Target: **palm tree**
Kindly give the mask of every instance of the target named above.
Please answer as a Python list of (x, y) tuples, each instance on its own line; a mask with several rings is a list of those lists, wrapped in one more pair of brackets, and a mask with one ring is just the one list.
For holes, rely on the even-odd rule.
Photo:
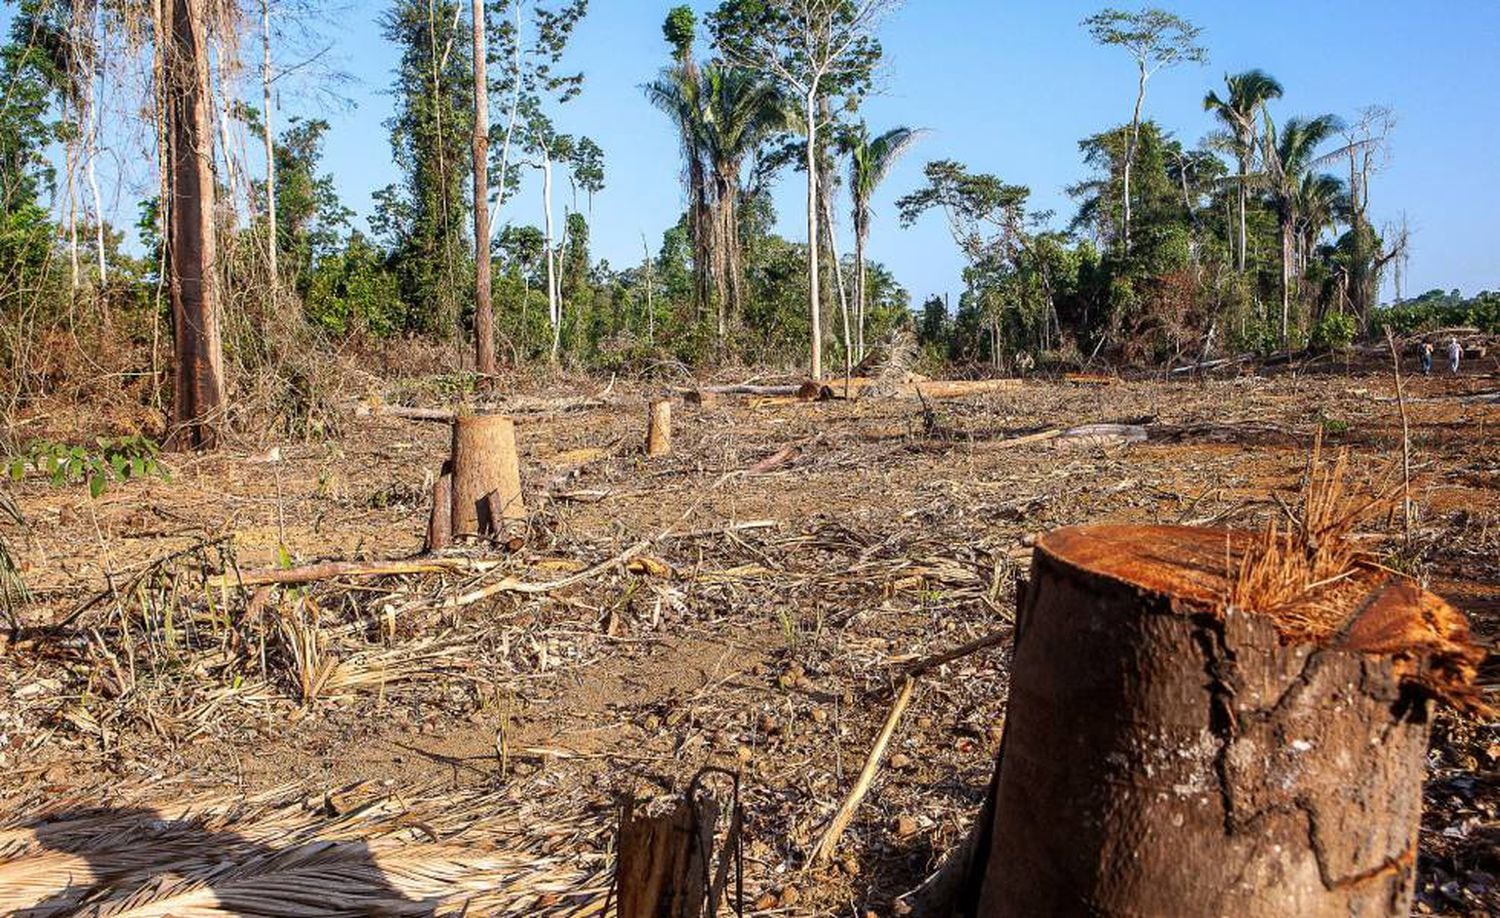
[(856, 345), (857, 360), (863, 360), (865, 353), (865, 336), (867, 297), (866, 245), (873, 217), (871, 203), (875, 192), (895, 164), (921, 136), (922, 132), (904, 126), (893, 128), (872, 139), (866, 124), (862, 122), (842, 139), (842, 145), (849, 158), (849, 185), (853, 206), (852, 217), (855, 234), (856, 273), (854, 287), (857, 336)]
[(750, 70), (711, 62), (701, 68), (695, 80), (680, 79), (681, 67), (670, 69), (661, 79), (645, 87), (648, 98), (659, 108), (678, 119), (685, 129), (684, 146), (694, 149), (711, 185), (712, 218), (706, 221), (708, 259), (717, 297), (717, 332), (721, 345), (726, 337), (729, 316), (739, 316), (743, 303), (743, 272), (738, 216), (741, 189), (740, 178), (745, 160), (770, 136), (785, 129), (787, 122), (786, 108), (776, 87)]
[(1288, 340), (1291, 292), (1295, 256), (1294, 245), (1298, 217), (1298, 199), (1304, 180), (1315, 168), (1341, 152), (1320, 156), (1316, 149), (1343, 126), (1334, 115), (1322, 115), (1311, 119), (1292, 118), (1278, 131), (1267, 117), (1264, 140), (1264, 156), (1271, 185), (1271, 197), (1280, 222), (1282, 291), (1281, 338), (1284, 346)]
[(1242, 273), (1246, 268), (1247, 207), (1250, 170), (1258, 144), (1258, 115), (1270, 99), (1282, 97), (1283, 88), (1275, 78), (1258, 68), (1234, 75), (1226, 75), (1227, 99), (1221, 98), (1214, 90), (1207, 93), (1203, 100), (1204, 110), (1213, 112), (1231, 133), (1233, 151), (1238, 165), (1238, 198), (1239, 234), (1237, 250), (1237, 266)]
[(699, 110), (700, 72), (690, 53), (690, 47), (678, 56), (678, 64), (665, 70), (657, 80), (642, 87), (649, 101), (674, 121), (679, 133), (684, 161), (684, 179), (687, 185), (688, 207), (688, 228), (693, 257), (694, 297), (698, 320), (702, 321), (709, 298), (710, 227), (706, 171), (696, 123)]
[(1325, 231), (1332, 229), (1347, 212), (1349, 205), (1345, 184), (1342, 180), (1330, 174), (1309, 172), (1303, 176), (1297, 194), (1297, 263), (1302, 271), (1310, 261), (1315, 244)]

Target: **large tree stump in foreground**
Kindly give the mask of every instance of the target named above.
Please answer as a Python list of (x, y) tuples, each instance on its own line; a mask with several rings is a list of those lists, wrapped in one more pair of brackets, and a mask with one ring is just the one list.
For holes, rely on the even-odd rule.
[(649, 404), (647, 431), (645, 439), (645, 451), (647, 456), (654, 457), (667, 456), (671, 451), (671, 401), (667, 399), (656, 399)]
[(522, 498), (513, 419), (502, 415), (460, 415), (454, 421), (451, 453), (452, 473), (451, 491), (452, 499), (451, 531), (453, 536), (491, 536), (497, 533), (502, 520), (525, 518), (525, 509)]
[(1286, 916), (1406, 915), (1412, 896), (1430, 696), (1467, 685), (1478, 661), (1461, 615), (1435, 596), (1371, 566), (1354, 565), (1337, 581), (1258, 614), (1228, 606), (1239, 558), (1257, 537), (1220, 531), (1162, 527), (1106, 526), (1055, 531), (1039, 540), (1019, 616), (1008, 712), (997, 774), (962, 905), (956, 911), (992, 916), (1084, 914)]

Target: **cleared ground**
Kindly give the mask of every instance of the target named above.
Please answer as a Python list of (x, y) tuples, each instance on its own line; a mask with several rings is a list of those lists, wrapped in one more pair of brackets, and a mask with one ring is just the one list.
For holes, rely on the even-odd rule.
[[(743, 768), (747, 904), (780, 914), (888, 913), (893, 896), (913, 886), (963, 834), (984, 793), (1004, 721), (1008, 653), (1003, 643), (923, 676), (882, 771), (830, 866), (803, 871), (807, 853), (852, 782), (890, 707), (901, 665), (1007, 627), (1033, 535), (1057, 526), (1108, 520), (1255, 527), (1293, 502), (1318, 430), (1327, 450), (1350, 449), (1357, 478), (1369, 487), (1401, 487), (1402, 421), (1388, 372), (1090, 384), (1042, 382), (924, 406), (906, 397), (811, 403), (729, 397), (710, 407), (676, 404), (673, 456), (647, 462), (638, 448), (652, 385), (614, 383), (597, 407), (568, 403), (524, 416), (518, 432), (532, 520), (507, 553), (466, 547), (456, 557), (504, 557), (499, 570), (333, 580), (298, 589), (253, 590), (205, 585), (214, 573), (324, 560), (403, 558), (421, 550), (430, 477), (448, 453), (445, 425), (380, 417), (346, 417), (341, 439), (323, 442), (243, 441), (212, 457), (169, 456), (171, 480), (116, 484), (98, 499), (30, 477), (13, 488), (30, 528), (6, 530), (35, 601), (21, 611), (28, 625), (67, 625), (0, 650), (0, 811), (21, 823), (41, 805), (164, 806), (193, 795), (279, 794), (348, 814), (344, 801), (407, 797), (412, 810), (459, 793), (474, 817), (428, 836), (411, 828), (413, 846), (486, 835), (497, 847), (546, 851), (550, 879), (486, 908), (576, 915), (598, 905), (617, 796), (680, 790), (704, 764)], [(1459, 378), (1409, 379), (1406, 392), (1415, 520), (1408, 539), (1400, 512), (1369, 520), (1358, 535), (1386, 564), (1418, 575), (1468, 614), (1481, 641), (1500, 636), (1500, 403), (1462, 399), (1498, 386), (1483, 369)], [(1435, 729), (1419, 906), (1448, 914), (1500, 911), (1500, 724), (1441, 714)], [(503, 593), (459, 607), (450, 601), (508, 575), (528, 584), (555, 581), (636, 547), (628, 562), (546, 594)], [(1037, 432), (1107, 421), (1145, 426), (1145, 443), (1104, 437), (1014, 440)], [(596, 396), (604, 386), (573, 382), (571, 389), (506, 393), (514, 401)]]

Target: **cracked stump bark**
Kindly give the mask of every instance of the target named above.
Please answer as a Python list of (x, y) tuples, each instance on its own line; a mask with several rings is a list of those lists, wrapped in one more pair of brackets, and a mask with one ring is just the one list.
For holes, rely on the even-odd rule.
[[(1131, 526), (1062, 529), (1040, 539), (1018, 622), (1010, 701), (996, 776), (959, 900), (927, 914), (1339, 916), (1408, 914), (1413, 888), (1430, 697), (1472, 677), (1473, 651), (1462, 617), (1438, 598), (1374, 566), (1356, 566), (1335, 586), (1264, 614), (1226, 607), (1230, 573), (1253, 536), (1216, 530)], [(1310, 616), (1325, 624), (1316, 638), (1289, 638), (1288, 620), (1305, 625)]]

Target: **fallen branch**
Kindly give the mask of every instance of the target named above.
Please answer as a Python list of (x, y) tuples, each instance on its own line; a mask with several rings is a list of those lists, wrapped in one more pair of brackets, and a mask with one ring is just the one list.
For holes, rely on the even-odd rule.
[(447, 572), (470, 573), (486, 572), (500, 565), (502, 561), (462, 558), (432, 558), (411, 561), (323, 562), (299, 567), (232, 572), (208, 578), (206, 585), (211, 588), (234, 586), (250, 587), (268, 585), (300, 585), (347, 577), (373, 577)]
[(879, 769), (881, 761), (898, 724), (912, 697), (915, 681), (912, 676), (907, 676), (879, 735), (855, 784), (814, 849), (808, 863), (809, 867), (827, 861), (869, 789)]

